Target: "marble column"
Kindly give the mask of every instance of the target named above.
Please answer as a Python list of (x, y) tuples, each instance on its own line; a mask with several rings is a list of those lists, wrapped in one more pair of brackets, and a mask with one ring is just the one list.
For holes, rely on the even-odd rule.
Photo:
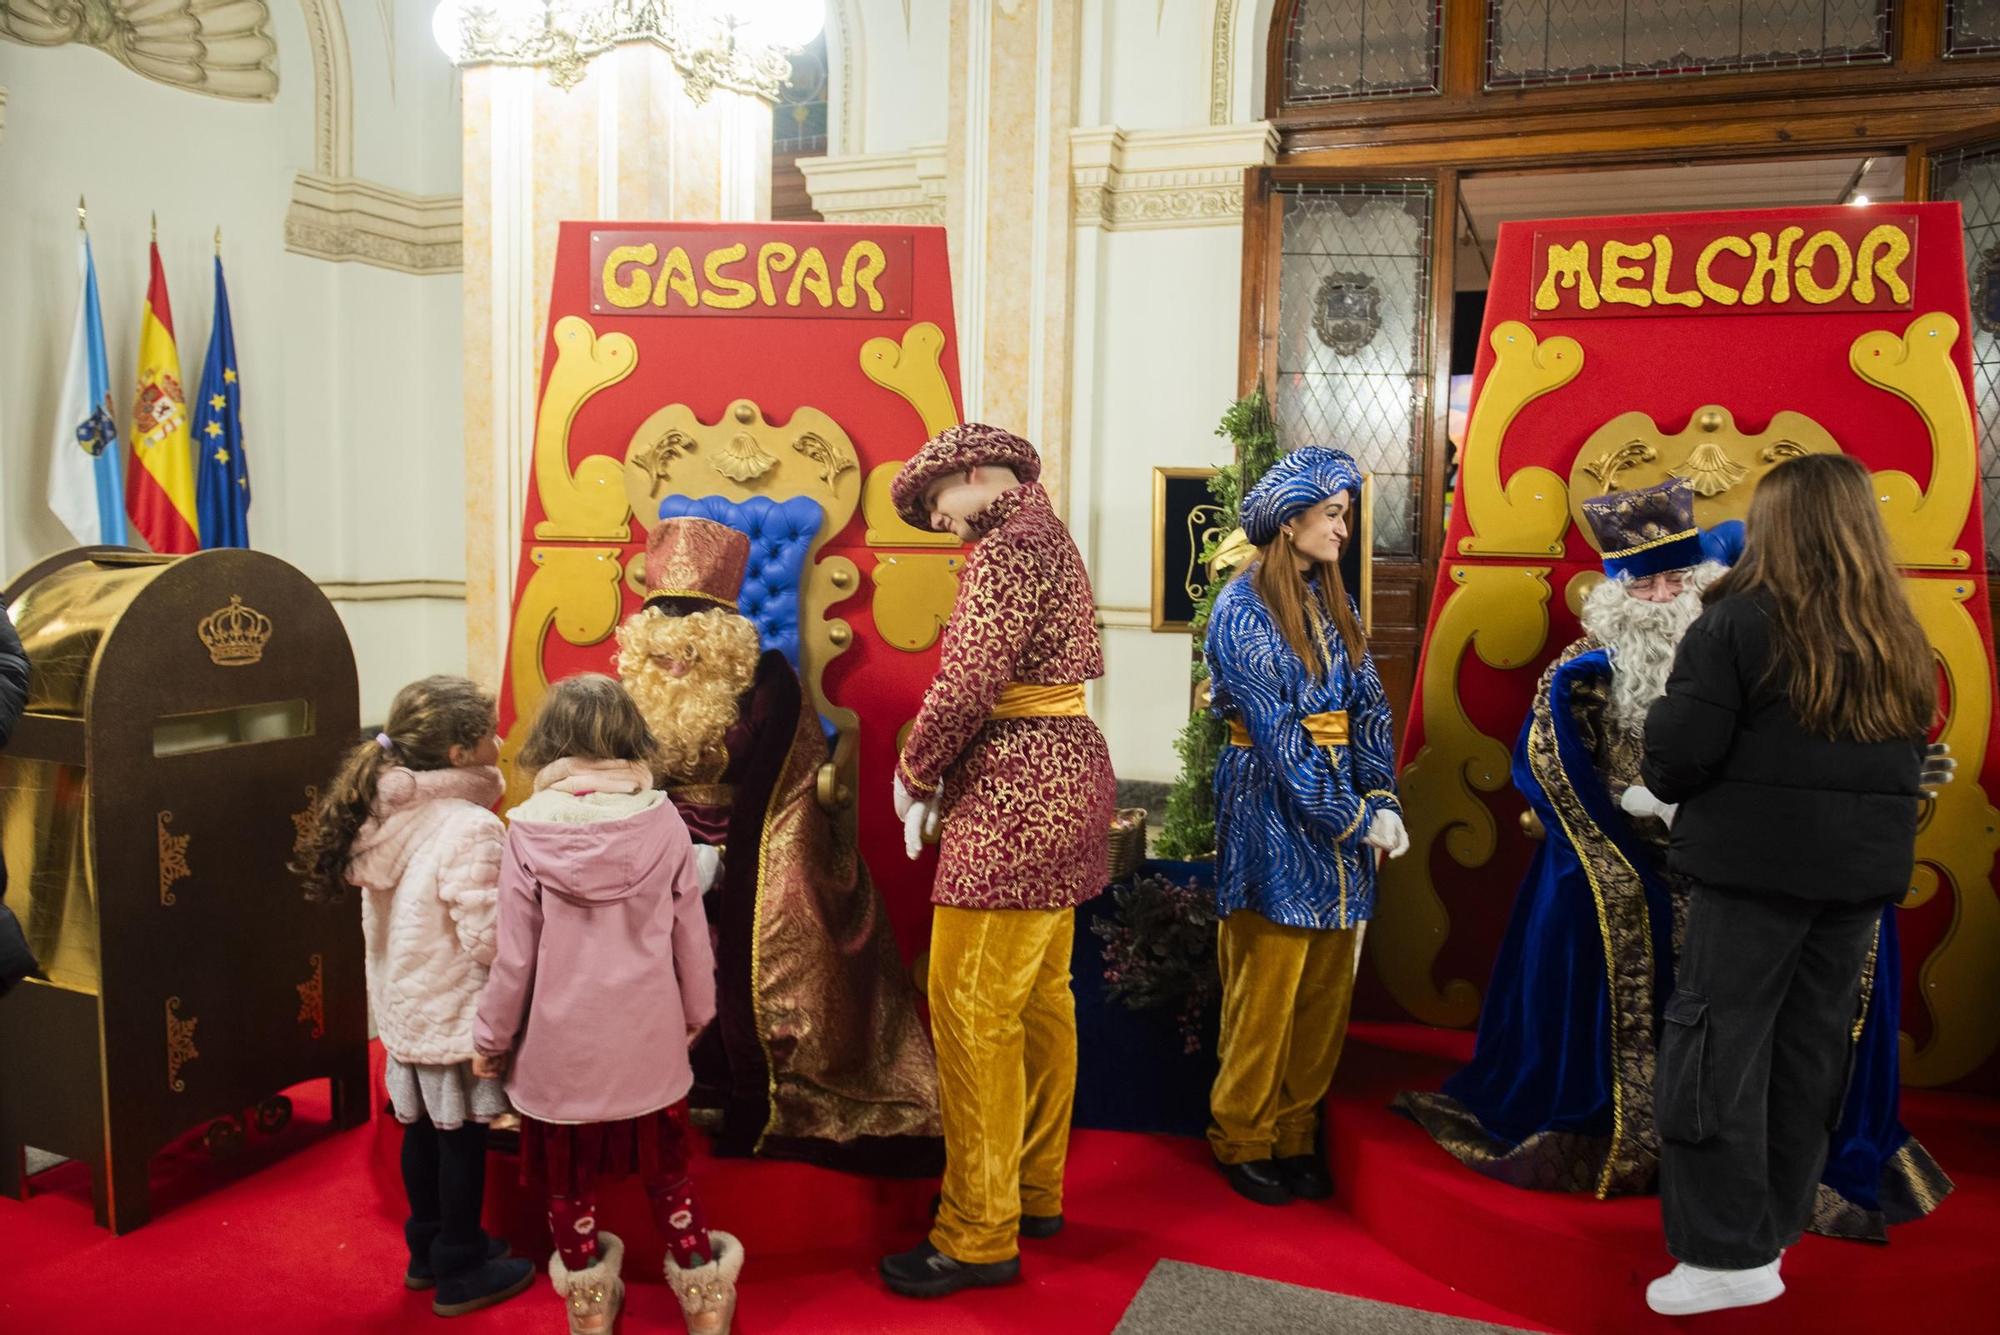
[(569, 87), (558, 86), (547, 68), (478, 63), (463, 70), (464, 422), (468, 655), (470, 676), (497, 690), (505, 654), (532, 451), (553, 262), (560, 221), (579, 219), (646, 221), (758, 220), (769, 217), (771, 105), (761, 94), (713, 85), (657, 44), (633, 41), (594, 57)]
[(1038, 445), (1044, 460), (1044, 479), (1061, 513), (1071, 466), (1069, 371), (1073, 323), (1071, 277), (1074, 210), (1070, 185), (1070, 132), (1077, 118), (1080, 0), (952, 0), (950, 32), (951, 89), (946, 155), (946, 205), (962, 364), (964, 416), (1019, 432)]

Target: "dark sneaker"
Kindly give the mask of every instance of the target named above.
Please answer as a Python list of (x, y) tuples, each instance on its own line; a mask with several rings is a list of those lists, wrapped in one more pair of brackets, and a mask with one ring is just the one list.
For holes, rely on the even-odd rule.
[(1019, 1257), (986, 1264), (962, 1263), (940, 1252), (926, 1240), (911, 1250), (883, 1258), (879, 1265), (880, 1274), (891, 1290), (904, 1296), (928, 1298), (946, 1296), (967, 1288), (1000, 1286), (1018, 1281), (1020, 1272)]
[[(405, 1285), (407, 1289), (419, 1291), (434, 1288), (436, 1284), (436, 1277), (427, 1252), (422, 1257), (412, 1256), (405, 1277)], [(487, 1235), (484, 1260), (498, 1260), (508, 1256), (510, 1249), (505, 1240)]]
[(1218, 1164), (1230, 1185), (1240, 1196), (1263, 1205), (1276, 1206), (1292, 1203), (1294, 1196), (1285, 1179), (1279, 1174), (1272, 1160), (1265, 1159), (1235, 1164)]
[(1059, 1213), (1045, 1216), (1022, 1214), (1019, 1218), (1017, 1230), (1019, 1236), (1034, 1239), (1044, 1239), (1052, 1237), (1061, 1231), (1064, 1225), (1064, 1216)]
[[(1065, 1224), (1063, 1214), (1042, 1216), (1022, 1213), (1018, 1218), (1017, 1235), (1034, 1239), (1046, 1239), (1059, 1233)], [(930, 1215), (935, 1220), (941, 1208), (941, 1195), (934, 1195), (930, 1203)]]
[(1309, 1154), (1272, 1159), (1272, 1165), (1294, 1197), (1313, 1200), (1326, 1199), (1333, 1195), (1333, 1183), (1328, 1168), (1315, 1156)]
[(526, 1259), (510, 1257), (485, 1261), (472, 1269), (442, 1276), (438, 1281), (431, 1310), (440, 1317), (459, 1316), (497, 1304), (526, 1290), (533, 1281), (536, 1271), (534, 1264)]

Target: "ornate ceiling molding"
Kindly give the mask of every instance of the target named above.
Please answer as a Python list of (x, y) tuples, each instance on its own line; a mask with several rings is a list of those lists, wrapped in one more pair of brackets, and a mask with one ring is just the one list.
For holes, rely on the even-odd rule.
[(1106, 126), (1071, 131), (1071, 164), (1077, 226), (1119, 230), (1239, 225), (1243, 214), (1243, 175), (1245, 168), (1275, 162), (1278, 138), (1275, 128), (1266, 122), (1209, 129), (1129, 132)]
[(698, 106), (717, 90), (737, 91), (774, 102), (790, 72), (789, 58), (780, 50), (743, 43), (710, 11), (673, 0), (548, 0), (545, 6), (500, 5), (493, 0), (458, 0), (459, 50), (454, 62), (461, 66), (484, 64), (522, 65), (545, 68), (556, 87), (567, 89), (579, 83), (592, 59), (626, 43), (649, 43), (663, 50), (683, 75), (688, 97)]
[(865, 40), (859, 0), (828, 0), (829, 23), (828, 34), (830, 114), (828, 152), (837, 156), (864, 148), (865, 74)]
[(1275, 15), (1275, 0), (1212, 0), (1208, 61), (1209, 123), (1219, 125), (1250, 122), (1262, 117), (1262, 66), (1268, 33)]
[(901, 153), (831, 156), (799, 161), (815, 209), (829, 222), (916, 225), (943, 225), (945, 221), (945, 145), (930, 143)]
[(322, 176), (341, 178), (353, 175), (352, 70), (343, 16), (337, 0), (299, 0), (306, 22), (314, 72), (315, 116), (315, 171)]
[(292, 202), (284, 224), (287, 251), (336, 262), (352, 261), (416, 275), (458, 272), (462, 267), (462, 205), (458, 196), (417, 196), (361, 180), (327, 178), (302, 172), (295, 178)]
[(264, 0), (8, 0), (0, 6), (0, 36), (28, 45), (51, 47), (77, 43), (97, 48), (142, 76), (190, 91), (237, 101), (271, 101), (277, 96), (276, 45), (269, 31), (270, 13)]

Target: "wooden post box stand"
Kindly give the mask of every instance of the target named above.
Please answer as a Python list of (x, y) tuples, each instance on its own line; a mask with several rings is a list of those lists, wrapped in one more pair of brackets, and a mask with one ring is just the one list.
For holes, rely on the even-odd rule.
[(365, 1120), (368, 1085), (362, 943), (354, 903), (310, 904), (287, 867), (311, 804), (358, 732), (357, 677), (351, 646), (332, 605), (301, 572), (264, 553), (220, 549), (174, 559), (103, 547), (54, 556), (16, 580), (4, 594), (33, 666), (27, 711), (0, 758), (0, 831), (9, 873), (7, 896), (47, 977), (26, 982), (0, 1001), (0, 1193), (24, 1195), (24, 1145), (92, 1163), (97, 1221), (122, 1235), (149, 1218), (148, 1160), (161, 1146), (208, 1121), (210, 1148), (229, 1149), (253, 1120), (266, 1132), (283, 1127), (291, 1108), (276, 1092), (314, 1077), (331, 1079), (333, 1121), (344, 1128)]

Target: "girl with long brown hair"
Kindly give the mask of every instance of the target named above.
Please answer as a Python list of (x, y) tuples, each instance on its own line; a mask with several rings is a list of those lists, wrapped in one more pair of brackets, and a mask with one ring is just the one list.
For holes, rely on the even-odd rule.
[(1331, 1195), (1332, 1184), (1316, 1148), (1318, 1111), (1343, 1045), (1361, 926), (1373, 913), (1378, 850), (1397, 857), (1408, 847), (1395, 794), (1390, 709), (1337, 564), (1360, 493), (1360, 474), (1349, 455), (1308, 446), (1282, 458), (1244, 497), (1241, 521), (1258, 557), (1218, 594), (1205, 641), (1214, 709), (1229, 722), (1231, 737), (1215, 776), (1218, 950), (1223, 986), (1220, 1070), (1211, 1094), (1210, 1146), (1234, 1190), (1269, 1206)]
[(1685, 938), (1660, 1046), (1657, 1096), (1662, 1206), (1669, 1249), (1681, 1264), (1647, 1289), (1651, 1308), (1674, 1316), (1768, 1301), (1783, 1292), (1778, 1259), (1806, 1224), (1845, 1091), (1863, 970), (1887, 909), (1910, 888), (1926, 741), (1937, 707), (1936, 661), (1906, 596), (1865, 467), (1847, 456), (1811, 455), (1785, 462), (1764, 477), (1751, 502), (1743, 557), (1706, 595), (1707, 608), (1681, 642), (1664, 697), (1648, 713), (1643, 778), (1657, 799), (1678, 806), (1669, 863), (1694, 885)]
[(532, 1281), (533, 1267), (481, 1231), (487, 1121), (509, 1109), (498, 1082), (474, 1075), (473, 1015), (495, 950), (495, 918), (504, 827), (490, 808), (502, 796), (494, 699), (464, 677), (432, 676), (399, 690), (382, 732), (354, 747), (316, 806), (295, 867), (313, 897), (338, 899), (345, 884), (361, 886), (366, 978), (371, 1014), (386, 1055), (385, 1082), (395, 1114), (404, 1129), (401, 1164), (409, 1207), (407, 1288), (436, 1288), (432, 1309), (441, 1316), (460, 1315), (519, 1293)]

